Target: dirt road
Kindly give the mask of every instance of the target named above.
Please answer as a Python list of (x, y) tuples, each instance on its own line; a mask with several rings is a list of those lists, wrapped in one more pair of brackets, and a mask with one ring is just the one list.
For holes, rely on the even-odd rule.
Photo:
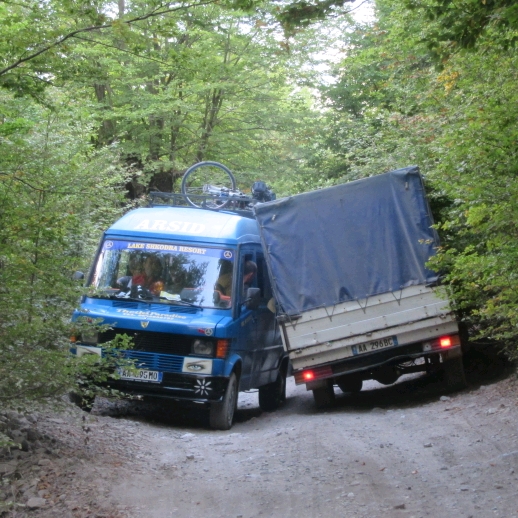
[(42, 471), (53, 465), (55, 472), (39, 473), (39, 480), (46, 484), (39, 494), (48, 501), (38, 509), (16, 508), (11, 516), (132, 517), (302, 517), (470, 517), (477, 518), (518, 516), (518, 455), (518, 383), (515, 375), (473, 384), (463, 392), (445, 396), (438, 384), (425, 377), (404, 380), (389, 388), (371, 382), (357, 397), (337, 392), (337, 407), (324, 412), (315, 409), (311, 393), (289, 381), (287, 404), (276, 413), (262, 413), (258, 407), (257, 394), (241, 394), (235, 425), (229, 432), (210, 431), (200, 414), (150, 406), (117, 404), (101, 401), (81, 425), (90, 440), (74, 442), (77, 459), (67, 443), (74, 434), (65, 417), (53, 431), (61, 433), (58, 450), (50, 450), (48, 463), (39, 462)]
[(260, 413), (256, 394), (241, 395), (236, 423), (230, 432), (212, 432), (195, 421), (175, 420), (163, 415), (161, 424), (147, 423), (140, 427), (144, 462), (120, 475), (110, 492), (111, 501), (128, 506), (129, 516), (180, 517), (332, 517), (440, 517), (451, 516), (484, 518), (491, 516), (509, 517), (518, 515), (517, 487), (518, 475), (518, 409), (512, 380), (472, 389), (449, 397), (442, 396), (439, 388), (425, 379), (413, 379), (389, 388), (372, 383), (358, 396), (338, 395), (336, 408), (327, 412), (316, 411), (310, 393), (289, 383), (287, 405), (275, 414)]

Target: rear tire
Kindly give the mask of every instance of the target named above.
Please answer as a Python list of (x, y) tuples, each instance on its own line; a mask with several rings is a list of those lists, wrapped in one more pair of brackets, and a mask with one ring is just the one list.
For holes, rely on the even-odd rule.
[(331, 407), (333, 404), (335, 399), (335, 395), (332, 381), (329, 381), (326, 386), (315, 389), (312, 390), (315, 403), (317, 408), (322, 409)]
[(229, 379), (228, 386), (222, 401), (211, 404), (209, 414), (210, 427), (213, 429), (222, 430), (229, 430), (232, 425), (235, 411), (237, 407), (238, 393), (238, 384), (236, 374), (232, 373)]
[(286, 399), (286, 375), (281, 369), (278, 373), (276, 381), (263, 386), (259, 388), (259, 405), (262, 410), (266, 412), (271, 412), (278, 409)]
[(363, 385), (363, 381), (361, 378), (350, 376), (344, 376), (336, 379), (337, 384), (341, 391), (345, 393), (359, 393), (361, 390)]
[(448, 391), (455, 391), (463, 389), (467, 386), (464, 369), (462, 356), (444, 361), (442, 365), (442, 376), (444, 385)]

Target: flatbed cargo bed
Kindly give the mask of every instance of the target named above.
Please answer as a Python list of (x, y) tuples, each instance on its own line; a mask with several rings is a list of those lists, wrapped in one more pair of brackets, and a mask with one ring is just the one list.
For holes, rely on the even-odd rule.
[(416, 342), (430, 339), (435, 336), (458, 332), (457, 323), (448, 306), (448, 300), (437, 295), (434, 289), (423, 286), (413, 286), (404, 289), (399, 293), (386, 293), (360, 301), (349, 301), (330, 308), (320, 308), (302, 313), (299, 318), (285, 319), (283, 323), (283, 339), (294, 369), (302, 369), (372, 351), (362, 351), (354, 346), (395, 337), (394, 348)]

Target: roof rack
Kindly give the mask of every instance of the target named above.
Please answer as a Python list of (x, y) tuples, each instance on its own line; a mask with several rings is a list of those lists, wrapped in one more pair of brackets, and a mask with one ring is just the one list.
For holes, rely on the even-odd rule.
[[(249, 196), (238, 197), (234, 197), (230, 200), (224, 197), (219, 197), (211, 195), (193, 195), (189, 194), (188, 199), (185, 195), (178, 193), (169, 193), (153, 191), (149, 193), (149, 207), (158, 207), (162, 206), (179, 207), (206, 210), (214, 212), (218, 212), (235, 214), (244, 217), (255, 219), (255, 214), (253, 210), (253, 205)], [(217, 206), (219, 202), (222, 206)]]

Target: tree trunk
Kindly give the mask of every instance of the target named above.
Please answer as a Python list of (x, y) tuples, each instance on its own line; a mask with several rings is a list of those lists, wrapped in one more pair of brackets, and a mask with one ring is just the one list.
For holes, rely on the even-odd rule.
[[(98, 135), (98, 144), (103, 145), (111, 143), (114, 137), (116, 129), (114, 121), (104, 117)], [(109, 87), (104, 84), (95, 83), (94, 88), (97, 100), (99, 103), (104, 105), (102, 110), (111, 111), (111, 105), (109, 93)]]

